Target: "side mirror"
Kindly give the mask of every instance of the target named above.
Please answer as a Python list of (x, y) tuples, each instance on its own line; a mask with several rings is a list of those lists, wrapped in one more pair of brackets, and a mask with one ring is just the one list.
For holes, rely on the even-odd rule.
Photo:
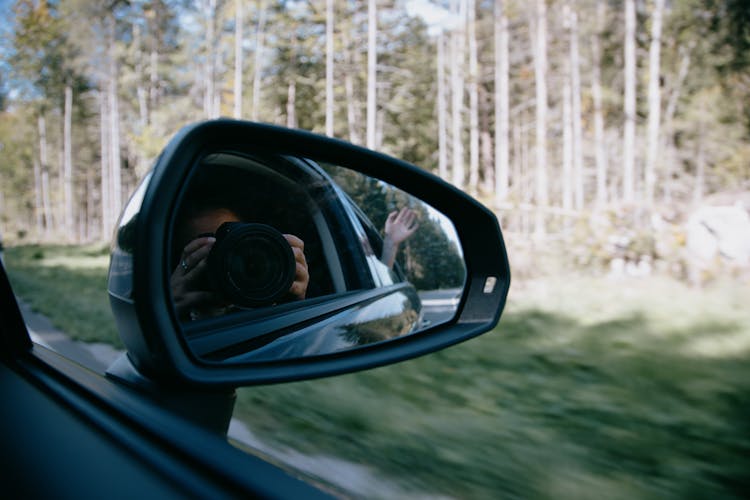
[(223, 119), (187, 126), (169, 143), (124, 210), (113, 243), (108, 289), (117, 324), (131, 362), (141, 373), (155, 380), (173, 380), (200, 386), (227, 387), (313, 378), (375, 367), (426, 354), (473, 337), (494, 327), (503, 309), (510, 284), (509, 262), (495, 215), (462, 192), (415, 166), (341, 141), (268, 125)]

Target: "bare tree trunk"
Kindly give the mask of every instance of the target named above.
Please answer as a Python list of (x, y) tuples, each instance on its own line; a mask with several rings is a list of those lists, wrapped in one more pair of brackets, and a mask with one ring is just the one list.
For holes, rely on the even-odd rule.
[(100, 110), (101, 176), (101, 185), (100, 189), (101, 197), (100, 201), (101, 205), (101, 237), (106, 238), (109, 234), (112, 219), (111, 210), (110, 183), (110, 158), (111, 150), (109, 144), (110, 137), (108, 133), (109, 113), (107, 95), (105, 88), (110, 86), (106, 81), (101, 84), (103, 88), (99, 90)]
[(437, 61), (437, 83), (438, 87), (437, 92), (438, 130), (438, 172), (440, 177), (445, 180), (448, 180), (448, 156), (447, 133), (447, 111), (446, 100), (445, 77), (445, 39), (442, 29), (437, 39), (438, 50)]
[(376, 146), (376, 123), (377, 109), (376, 105), (377, 101), (376, 91), (377, 77), (377, 47), (376, 43), (377, 25), (377, 11), (376, 0), (368, 0), (368, 53), (367, 76), (367, 132), (366, 144), (368, 148), (374, 149)]
[(48, 152), (46, 125), (46, 120), (44, 114), (40, 114), (38, 120), (39, 142), (39, 159), (41, 174), (41, 188), (44, 225), (44, 230), (45, 236), (49, 236), (52, 227), (50, 194), (49, 189), (49, 175)]
[(355, 94), (354, 81), (352, 74), (356, 65), (353, 54), (349, 32), (349, 27), (345, 26), (340, 32), (345, 53), (345, 62), (346, 68), (344, 76), (344, 87), (346, 96), (347, 116), (347, 124), (349, 141), (355, 144), (361, 144), (361, 140), (358, 127), (360, 123), (358, 108), (358, 101)]
[(267, 14), (264, 0), (259, 0), (259, 16), (256, 31), (255, 53), (254, 62), (253, 90), (251, 118), (258, 121), (261, 98), (262, 59), (265, 41), (265, 27)]
[(160, 93), (158, 72), (159, 70), (159, 55), (156, 46), (151, 51), (150, 56), (149, 73), (150, 71), (149, 80), (149, 93), (150, 105), (146, 111), (146, 123), (151, 123), (151, 110), (158, 109), (160, 102)]
[[(573, 153), (574, 149), (573, 144), (572, 96), (571, 85), (571, 64), (567, 60), (563, 62), (565, 69), (563, 80), (562, 100), (563, 104), (563, 113), (562, 117), (563, 125), (563, 143), (562, 166), (562, 208), (569, 211), (573, 205)], [(566, 17), (570, 13), (566, 12)]]
[(214, 107), (215, 103), (215, 80), (216, 66), (215, 43), (215, 29), (217, 0), (209, 0), (208, 10), (206, 24), (206, 35), (205, 39), (207, 63), (205, 95), (204, 98), (204, 112), (208, 118), (215, 118), (216, 115)]
[(334, 72), (334, 0), (326, 0), (326, 104), (325, 119), (326, 135), (330, 137), (334, 136), (334, 85), (333, 87)]
[(466, 0), (453, 0), (453, 12), (457, 14), (460, 20), (458, 24), (459, 28), (455, 29), (452, 34), (451, 76), (452, 108), (452, 152), (453, 156), (452, 167), (452, 182), (458, 189), (463, 189), (465, 178), (463, 137), (464, 83), (463, 73), (464, 49), (464, 36), (463, 27), (466, 14)]
[(286, 109), (287, 113), (287, 121), (286, 125), (290, 128), (297, 128), (296, 109), (296, 82), (293, 77), (288, 84), (287, 101)]
[(115, 48), (115, 21), (113, 17), (110, 22), (109, 73), (108, 79), (109, 81), (108, 96), (109, 106), (109, 121), (108, 128), (110, 135), (109, 142), (110, 152), (109, 156), (110, 162), (110, 194), (111, 208), (110, 213), (112, 218), (111, 225), (108, 229), (108, 235), (111, 230), (119, 214), (122, 204), (121, 166), (120, 143), (120, 125), (117, 78), (118, 80), (116, 55)]
[(626, 203), (634, 202), (635, 196), (635, 147), (636, 109), (636, 42), (635, 38), (636, 28), (636, 21), (635, 0), (625, 0), (625, 25), (626, 29), (624, 45), (624, 74), (625, 78), (624, 99), (624, 124), (623, 147), (623, 198)]
[(235, 5), (235, 44), (234, 75), (233, 102), (234, 100), (233, 112), (233, 116), (238, 119), (242, 117), (243, 83), (243, 44), (244, 38), (243, 31), (244, 23), (243, 6), (244, 0), (236, 0)]
[(475, 195), (478, 191), (479, 177), (479, 123), (478, 82), (479, 76), (477, 46), (476, 23), (476, 7), (475, 0), (467, 0), (467, 15), (466, 19), (468, 35), (469, 51), (469, 142), (470, 149), (469, 176), (469, 192)]
[(495, 201), (498, 205), (507, 199), (509, 187), (509, 60), (508, 19), (504, 7), (504, 0), (495, 0), (494, 23), (495, 51), (495, 181)]
[(582, 210), (584, 206), (584, 176), (583, 153), (583, 135), (580, 74), (580, 61), (578, 43), (578, 28), (576, 7), (576, 1), (572, 0), (570, 11), (570, 52), (572, 121), (572, 150), (575, 205), (576, 210)]
[(75, 235), (75, 222), (73, 190), (72, 138), (71, 140), (72, 119), (72, 99), (73, 101), (72, 88), (70, 85), (66, 85), (64, 91), (65, 96), (63, 128), (63, 166), (64, 176), (63, 180), (64, 192), (65, 234), (69, 236)]
[(140, 25), (133, 21), (133, 43), (136, 48), (135, 63), (135, 76), (137, 83), (136, 95), (138, 104), (139, 127), (144, 128), (148, 123), (148, 93), (144, 83), (145, 71), (143, 62), (144, 58), (143, 44)]
[(95, 174), (94, 170), (88, 170), (86, 177), (86, 197), (85, 220), (85, 241), (93, 241), (95, 236), (96, 218), (96, 202), (95, 195), (96, 191)]
[(161, 92), (159, 77), (159, 42), (161, 35), (159, 31), (161, 23), (161, 15), (162, 9), (157, 6), (154, 10), (155, 17), (153, 21), (154, 31), (152, 38), (152, 43), (150, 49), (149, 74), (149, 104), (146, 119), (147, 123), (151, 124), (151, 114), (152, 110), (158, 109), (160, 104)]
[(536, 142), (535, 146), (536, 158), (536, 204), (538, 209), (535, 215), (534, 231), (537, 238), (543, 237), (546, 233), (545, 216), (542, 210), (549, 205), (546, 150), (547, 146), (546, 136), (547, 128), (547, 85), (546, 81), (547, 75), (547, 44), (546, 5), (545, 0), (536, 0), (536, 24), (534, 60), (535, 64), (536, 108)]
[(664, 6), (664, 0), (654, 0), (652, 20), (651, 39), (649, 54), (649, 95), (648, 136), (647, 159), (645, 169), (646, 200), (649, 205), (653, 204), (656, 178), (656, 172), (659, 153), (661, 101), (660, 84), (660, 57), (662, 22), (662, 14)]
[(592, 93), (594, 109), (594, 132), (596, 167), (596, 205), (600, 207), (605, 206), (607, 199), (607, 157), (604, 130), (604, 120), (602, 102), (601, 79), (601, 56), (600, 39), (605, 26), (606, 2), (597, 2), (596, 27), (595, 32), (591, 38), (592, 56)]
[(45, 230), (44, 223), (44, 214), (42, 178), (40, 162), (40, 159), (35, 158), (33, 164), (35, 195), (35, 208), (36, 232), (37, 236), (41, 236)]
[(706, 163), (705, 154), (704, 134), (705, 130), (705, 122), (701, 119), (699, 123), (699, 132), (697, 137), (696, 168), (695, 182), (693, 192), (693, 204), (696, 206), (701, 204), (704, 195), (705, 173), (705, 167)]
[(664, 149), (670, 156), (664, 163), (664, 176), (666, 181), (663, 185), (663, 194), (665, 203), (671, 201), (671, 178), (674, 159), (674, 153), (677, 147), (674, 143), (673, 130), (673, 119), (681, 92), (682, 86), (689, 70), (690, 64), (690, 50), (680, 46), (681, 60), (674, 86), (671, 90), (664, 113)]

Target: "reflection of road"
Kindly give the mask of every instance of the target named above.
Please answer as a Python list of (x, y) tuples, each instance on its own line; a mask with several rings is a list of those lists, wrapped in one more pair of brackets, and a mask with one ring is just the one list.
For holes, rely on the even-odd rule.
[(455, 288), (453, 289), (447, 289), (424, 291), (419, 291), (419, 296), (422, 304), (423, 322), (424, 327), (433, 326), (450, 320), (454, 315), (461, 297), (462, 288)]

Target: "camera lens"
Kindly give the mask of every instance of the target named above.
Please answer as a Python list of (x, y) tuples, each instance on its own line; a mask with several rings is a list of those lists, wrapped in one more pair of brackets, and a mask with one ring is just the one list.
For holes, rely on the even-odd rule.
[(258, 307), (272, 304), (281, 300), (286, 295), (294, 280), (296, 264), (291, 247), (282, 234), (270, 226), (262, 224), (234, 223), (223, 223), (216, 233), (216, 241), (208, 258), (209, 276), (218, 292), (235, 305), (242, 307)]

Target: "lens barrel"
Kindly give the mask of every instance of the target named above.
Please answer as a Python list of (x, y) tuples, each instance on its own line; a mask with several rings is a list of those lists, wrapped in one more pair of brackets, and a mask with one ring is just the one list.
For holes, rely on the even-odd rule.
[(285, 298), (294, 280), (296, 272), (296, 264), (292, 248), (282, 234), (271, 226), (255, 223), (228, 222), (221, 225), (216, 232), (216, 241), (208, 257), (208, 274), (215, 290), (233, 304), (240, 307), (260, 307), (274, 304)]

